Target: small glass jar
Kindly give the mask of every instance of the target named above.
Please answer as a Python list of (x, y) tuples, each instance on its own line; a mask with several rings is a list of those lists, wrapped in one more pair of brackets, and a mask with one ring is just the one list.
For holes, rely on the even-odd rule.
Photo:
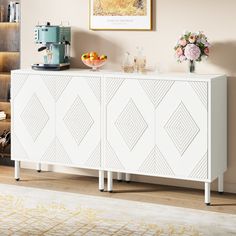
[(134, 57), (128, 52), (126, 52), (124, 58), (122, 66), (123, 71), (126, 73), (133, 73), (134, 71)]
[(137, 48), (137, 53), (134, 59), (135, 67), (135, 71), (139, 73), (141, 73), (145, 72), (146, 68), (146, 58), (143, 54), (143, 49), (138, 47)]

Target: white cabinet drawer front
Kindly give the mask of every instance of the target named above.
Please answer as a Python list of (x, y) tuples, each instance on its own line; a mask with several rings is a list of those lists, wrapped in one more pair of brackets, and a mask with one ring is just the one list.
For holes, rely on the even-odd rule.
[(168, 164), (168, 168), (170, 168), (173, 176), (178, 178), (195, 179), (207, 179), (208, 175), (208, 155), (207, 157), (208, 146), (208, 86), (206, 82), (189, 82), (179, 81), (174, 83), (164, 97), (161, 103), (156, 108), (156, 144), (159, 151)]
[(153, 105), (138, 80), (129, 80), (106, 78), (106, 120), (107, 124), (106, 141), (106, 147), (104, 165), (105, 168), (111, 170), (122, 171), (139, 172), (139, 168), (154, 146), (154, 110)]
[(47, 77), (43, 77), (39, 75), (27, 75), (22, 74), (18, 75), (13, 75), (12, 80), (12, 96), (13, 114), (12, 137), (12, 159), (17, 160), (23, 160), (38, 161), (42, 159), (49, 144), (53, 139), (55, 135), (55, 104), (45, 84)]
[[(101, 132), (100, 128), (101, 124), (101, 81), (100, 77), (72, 77), (70, 81), (59, 98), (56, 100), (56, 136), (57, 142), (61, 144), (62, 151), (66, 157), (71, 163), (71, 165), (76, 166), (92, 168), (100, 168), (101, 164)], [(57, 87), (60, 87), (60, 80), (57, 80)]]

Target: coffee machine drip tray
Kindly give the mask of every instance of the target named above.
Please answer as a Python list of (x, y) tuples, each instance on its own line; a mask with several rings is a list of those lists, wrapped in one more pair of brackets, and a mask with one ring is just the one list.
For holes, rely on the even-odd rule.
[(65, 70), (70, 68), (70, 64), (68, 63), (65, 63), (61, 64), (32, 64), (32, 69), (37, 70), (41, 70), (56, 71)]

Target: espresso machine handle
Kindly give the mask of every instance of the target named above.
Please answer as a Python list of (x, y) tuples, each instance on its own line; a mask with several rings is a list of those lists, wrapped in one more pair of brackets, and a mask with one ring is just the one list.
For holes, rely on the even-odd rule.
[(40, 52), (47, 49), (47, 47), (45, 46), (43, 46), (39, 48), (38, 51), (39, 52)]
[(65, 45), (71, 45), (69, 41), (65, 41), (65, 43), (64, 41)]

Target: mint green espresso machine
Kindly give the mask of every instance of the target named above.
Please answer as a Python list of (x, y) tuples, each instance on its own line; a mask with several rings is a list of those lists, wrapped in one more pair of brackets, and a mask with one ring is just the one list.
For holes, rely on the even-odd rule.
[(62, 26), (51, 25), (48, 21), (46, 25), (39, 25), (35, 27), (34, 34), (35, 43), (41, 45), (38, 49), (38, 52), (44, 52), (43, 57), (43, 63), (32, 64), (32, 69), (37, 70), (65, 70), (70, 68), (70, 55), (71, 33), (71, 28)]

